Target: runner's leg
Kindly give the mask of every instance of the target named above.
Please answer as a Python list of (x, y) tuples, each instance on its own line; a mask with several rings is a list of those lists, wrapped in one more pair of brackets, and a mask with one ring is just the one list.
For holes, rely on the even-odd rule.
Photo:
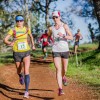
[(45, 46), (43, 49), (44, 57), (44, 59), (47, 58), (47, 48)]
[(23, 63), (21, 62), (15, 62), (16, 67), (17, 69), (17, 73), (18, 75), (21, 74), (22, 68)]
[(62, 76), (63, 78), (66, 74), (68, 65), (68, 59), (62, 58)]
[(23, 59), (24, 67), (25, 79), (25, 91), (29, 92), (28, 91), (30, 80), (29, 72), (30, 62), (30, 55), (28, 56)]
[(56, 76), (59, 88), (62, 89), (62, 78), (61, 71), (62, 73), (61, 68), (61, 58), (60, 57), (56, 57), (54, 58), (54, 62), (56, 69)]
[(67, 86), (67, 82), (68, 84), (67, 80), (66, 75), (68, 63), (68, 59), (62, 58), (62, 81), (64, 86)]
[(75, 49), (74, 53), (77, 53), (78, 45), (75, 45)]
[(23, 64), (22, 62), (15, 62), (17, 70), (17, 74), (19, 75), (19, 81), (22, 86), (24, 83), (24, 76), (22, 72), (22, 68)]

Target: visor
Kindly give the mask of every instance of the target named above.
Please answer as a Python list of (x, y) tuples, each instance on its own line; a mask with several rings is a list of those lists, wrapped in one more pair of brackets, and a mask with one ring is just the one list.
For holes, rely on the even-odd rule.
[(15, 20), (17, 21), (24, 20), (23, 16), (16, 16)]

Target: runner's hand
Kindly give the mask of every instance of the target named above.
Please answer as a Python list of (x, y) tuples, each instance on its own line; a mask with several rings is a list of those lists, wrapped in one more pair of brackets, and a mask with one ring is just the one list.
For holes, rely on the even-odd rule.
[(35, 46), (33, 44), (32, 50), (36, 50)]
[(60, 31), (57, 35), (60, 35), (58, 36), (63, 37), (63, 35)]
[(12, 42), (8, 45), (12, 47), (14, 44), (14, 42)]

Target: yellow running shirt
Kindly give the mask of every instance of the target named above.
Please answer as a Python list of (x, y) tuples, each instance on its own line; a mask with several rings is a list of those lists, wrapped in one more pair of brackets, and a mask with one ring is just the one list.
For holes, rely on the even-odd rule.
[[(15, 41), (13, 46), (13, 50), (14, 52), (25, 52), (25, 51), (29, 51), (30, 50), (30, 48), (28, 43), (28, 41), (27, 42), (28, 34), (31, 34), (31, 32), (30, 29), (28, 29), (28, 32), (27, 32), (27, 28), (26, 27), (23, 27), (21, 30), (20, 28), (16, 27), (14, 29), (12, 29), (7, 33), (12, 36), (13, 38), (15, 38), (14, 42)], [(16, 34), (14, 35), (14, 30), (15, 30), (15, 32)], [(27, 32), (27, 33), (26, 32)], [(26, 34), (25, 33), (26, 33)], [(16, 37), (16, 38), (15, 37)]]

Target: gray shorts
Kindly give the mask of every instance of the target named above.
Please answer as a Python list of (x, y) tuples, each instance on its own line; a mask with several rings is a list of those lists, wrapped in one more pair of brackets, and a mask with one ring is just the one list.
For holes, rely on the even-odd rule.
[(42, 50), (44, 50), (45, 47), (47, 50), (48, 46), (48, 44), (47, 46), (42, 46)]
[(53, 58), (58, 57), (64, 58), (67, 59), (69, 58), (69, 51), (65, 52), (52, 52), (52, 54)]
[(79, 46), (79, 41), (76, 41), (74, 45), (75, 47), (76, 45)]
[(13, 52), (13, 57), (15, 62), (22, 62), (24, 60), (22, 59), (30, 55), (30, 51), (25, 51), (27, 52)]

